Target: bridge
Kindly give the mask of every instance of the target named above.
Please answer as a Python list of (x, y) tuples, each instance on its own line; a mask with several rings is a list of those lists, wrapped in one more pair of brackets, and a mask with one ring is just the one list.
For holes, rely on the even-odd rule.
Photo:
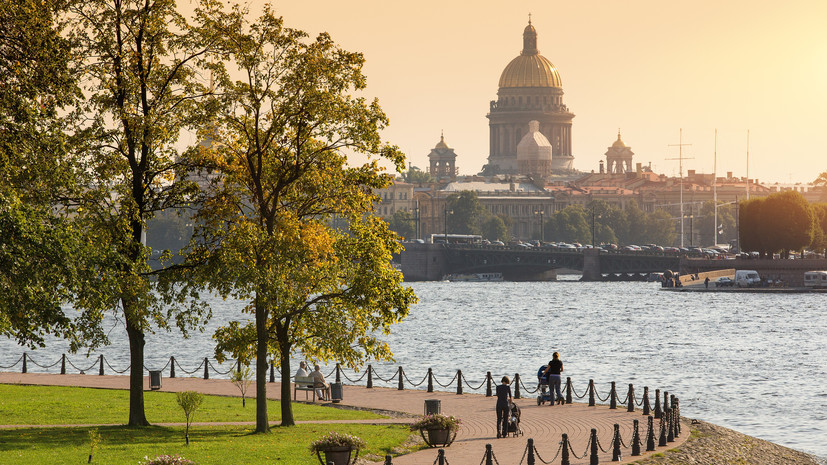
[(446, 275), (455, 274), (497, 272), (502, 273), (504, 280), (515, 281), (555, 280), (557, 269), (567, 269), (582, 271), (584, 279), (596, 281), (618, 277), (640, 276), (669, 269), (678, 270), (680, 266), (680, 257), (673, 253), (635, 251), (607, 251), (599, 249), (560, 249), (556, 248), (459, 244), (405, 244), (406, 249), (401, 255), (402, 271), (406, 281), (427, 281), (440, 280)]

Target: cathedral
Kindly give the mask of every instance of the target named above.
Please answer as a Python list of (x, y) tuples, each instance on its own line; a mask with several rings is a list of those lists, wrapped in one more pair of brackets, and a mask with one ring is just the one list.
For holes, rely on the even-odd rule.
[(523, 48), (521, 53), (506, 66), (499, 79), (498, 99), (490, 102), (489, 123), (489, 152), (488, 163), (483, 170), (483, 174), (521, 174), (544, 178), (553, 173), (573, 170), (572, 139), (572, 121), (575, 116), (564, 103), (562, 83), (559, 73), (552, 63), (539, 52), (537, 45), (537, 32), (530, 20), (523, 33)]

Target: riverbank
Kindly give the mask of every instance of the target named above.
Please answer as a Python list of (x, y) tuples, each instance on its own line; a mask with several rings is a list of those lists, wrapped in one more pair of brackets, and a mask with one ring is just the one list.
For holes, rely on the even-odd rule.
[(682, 446), (632, 463), (640, 465), (718, 465), (741, 464), (769, 465), (780, 464), (813, 465), (825, 465), (827, 462), (802, 452), (737, 432), (733, 430), (699, 420), (691, 420), (691, 430), (690, 437)]

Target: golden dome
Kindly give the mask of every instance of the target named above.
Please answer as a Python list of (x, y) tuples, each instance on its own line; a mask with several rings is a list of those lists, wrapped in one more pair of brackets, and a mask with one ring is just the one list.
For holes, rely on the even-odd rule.
[(437, 149), (448, 149), (450, 148), (444, 139), (444, 132), (441, 136), (440, 142), (437, 143), (435, 147)]
[(618, 136), (617, 140), (613, 143), (611, 147), (614, 148), (628, 148), (625, 144), (621, 139), (621, 134), (619, 129), (618, 132)]
[(530, 87), (562, 87), (562, 81), (557, 70), (551, 62), (540, 54), (537, 48), (537, 32), (530, 22), (524, 31), (524, 45), (520, 56), (513, 59), (506, 67), (501, 75), (499, 82), (499, 88)]

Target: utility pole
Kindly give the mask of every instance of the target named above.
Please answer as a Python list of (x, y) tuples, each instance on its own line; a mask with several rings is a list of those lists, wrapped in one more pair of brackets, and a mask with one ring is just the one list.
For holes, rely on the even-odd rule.
[(715, 129), (714, 150), (713, 180), (713, 193), (714, 213), (713, 236), (713, 241), (712, 246), (716, 246), (718, 243), (717, 235), (718, 237), (718, 212), (717, 189), (717, 129)]
[(679, 144), (671, 144), (668, 146), (672, 147), (676, 146), (679, 147), (679, 157), (665, 160), (679, 160), (680, 192), (680, 239), (680, 247), (684, 248), (684, 219), (683, 196), (683, 176), (682, 163), (684, 159), (694, 159), (694, 157), (688, 158), (683, 157), (682, 152), (682, 146), (690, 146), (693, 144), (683, 144), (682, 139), (682, 127), (679, 134)]

